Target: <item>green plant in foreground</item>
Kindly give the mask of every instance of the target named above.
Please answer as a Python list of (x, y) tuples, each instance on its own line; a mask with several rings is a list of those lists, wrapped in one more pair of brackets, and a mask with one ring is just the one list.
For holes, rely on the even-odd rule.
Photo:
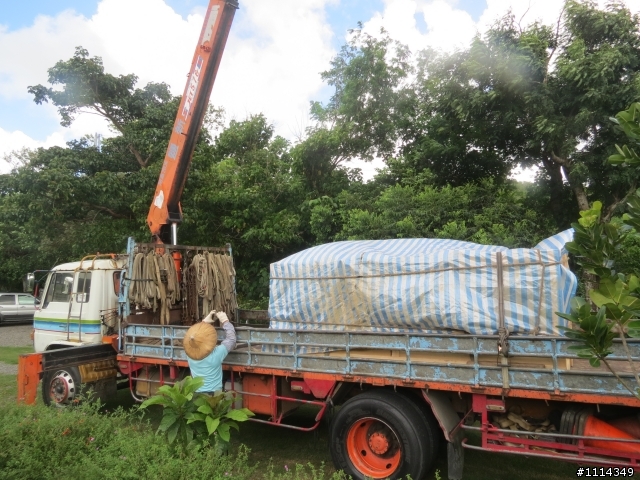
[[(607, 221), (609, 215), (603, 215), (601, 202), (594, 202), (590, 209), (580, 212), (581, 217), (577, 223), (573, 223), (574, 235), (573, 241), (566, 244), (567, 250), (573, 254), (585, 273), (585, 283), (588, 300), (578, 297), (572, 300), (570, 314), (558, 313), (559, 316), (576, 324), (580, 329), (565, 328), (565, 335), (580, 343), (570, 348), (583, 358), (587, 358), (594, 368), (603, 363), (629, 391), (640, 399), (640, 379), (625, 337), (640, 337), (640, 281), (637, 276), (614, 271), (613, 256), (633, 230), (640, 231), (640, 189), (635, 190), (635, 184), (624, 199), (627, 205), (627, 211), (622, 218), (622, 224)], [(614, 371), (607, 359), (613, 352), (613, 339), (619, 337), (638, 386), (634, 390)], [(640, 104), (635, 103), (627, 110), (619, 113), (614, 120), (634, 144), (638, 144), (640, 128)], [(619, 154), (610, 156), (609, 162), (631, 168), (639, 167), (640, 163), (634, 149), (615, 145)]]
[(216, 444), (220, 450), (225, 450), (230, 439), (230, 428), (239, 429), (237, 422), (246, 421), (253, 413), (245, 408), (235, 410), (231, 408), (236, 398), (233, 392), (221, 392), (212, 396), (197, 393), (196, 390), (202, 386), (204, 381), (202, 378), (194, 378), (187, 376), (181, 381), (176, 382), (173, 386), (165, 385), (159, 388), (157, 394), (144, 401), (140, 408), (144, 409), (152, 405), (163, 405), (163, 416), (157, 432), (166, 434), (167, 439), (172, 445), (177, 439), (184, 452), (188, 447), (195, 447), (202, 446), (212, 435), (216, 434), (218, 440)]
[[(598, 367), (602, 362), (631, 393), (640, 398), (640, 379), (634, 365), (626, 340), (626, 335), (633, 337), (640, 337), (640, 280), (634, 275), (629, 275), (614, 271), (613, 252), (621, 245), (631, 226), (627, 223), (628, 219), (637, 217), (640, 213), (640, 191), (637, 191), (628, 203), (630, 213), (625, 215), (621, 226), (602, 222), (600, 202), (595, 202), (590, 210), (581, 212), (581, 217), (577, 223), (572, 224), (574, 231), (574, 240), (566, 244), (567, 250), (574, 255), (586, 274), (597, 280), (587, 285), (588, 301), (580, 297), (574, 298), (571, 303), (571, 312), (567, 314), (556, 312), (559, 316), (568, 320), (577, 325), (579, 329), (564, 328), (565, 336), (577, 340), (580, 344), (569, 347), (580, 357), (587, 358), (593, 367)], [(613, 338), (619, 337), (636, 380), (637, 388), (633, 389), (613, 370), (606, 357), (613, 353)]]
[(2, 408), (0, 427), (0, 478), (10, 480), (36, 479), (41, 480), (53, 480), (60, 477), (60, 472), (77, 479), (120, 480), (156, 479), (161, 480), (188, 480), (204, 478), (212, 479), (247, 480), (261, 479), (262, 475), (255, 462), (249, 462), (249, 451), (243, 444), (233, 449), (233, 455), (220, 455), (212, 448), (190, 449), (177, 456), (175, 450), (164, 438), (155, 434), (149, 422), (141, 419), (135, 410), (130, 410), (119, 407), (112, 411), (106, 411), (100, 403), (86, 400), (74, 408), (64, 409), (50, 408), (43, 405), (30, 406), (10, 404)]

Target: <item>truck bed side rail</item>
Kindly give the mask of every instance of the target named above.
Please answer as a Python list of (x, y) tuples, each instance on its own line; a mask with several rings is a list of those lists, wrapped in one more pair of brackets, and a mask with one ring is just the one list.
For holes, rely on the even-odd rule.
[[(237, 332), (238, 348), (227, 356), (224, 365), (253, 368), (269, 368), (287, 371), (293, 374), (304, 372), (350, 376), (398, 379), (407, 383), (423, 381), (465, 385), (472, 387), (487, 387), (538, 390), (557, 394), (576, 393), (631, 397), (630, 393), (606, 370), (592, 368), (568, 348), (577, 342), (566, 337), (512, 336), (509, 340), (509, 366), (505, 369), (498, 359), (498, 336), (404, 333), (365, 333), (338, 331), (281, 330), (258, 328), (238, 327)], [(123, 354), (128, 357), (186, 361), (182, 341), (188, 326), (128, 325), (125, 329)], [(620, 343), (615, 343), (610, 359), (613, 364), (626, 365), (626, 356)], [(640, 361), (640, 341), (629, 339), (628, 344), (634, 361)], [(619, 374), (625, 378), (633, 378), (632, 373), (623, 371)], [(218, 338), (225, 338), (221, 330)]]

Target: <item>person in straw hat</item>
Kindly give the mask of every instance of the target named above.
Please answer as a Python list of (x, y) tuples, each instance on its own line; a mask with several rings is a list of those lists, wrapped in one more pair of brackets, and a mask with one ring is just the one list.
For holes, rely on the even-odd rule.
[[(222, 363), (227, 354), (235, 348), (236, 344), (235, 329), (229, 321), (225, 312), (217, 312), (213, 309), (200, 323), (196, 323), (187, 330), (183, 341), (183, 345), (191, 372), (193, 378), (204, 377), (204, 384), (197, 391), (201, 393), (207, 393), (211, 394), (222, 389)], [(226, 334), (226, 338), (216, 348), (217, 338), (217, 333), (212, 324), (214, 315), (219, 321)]]

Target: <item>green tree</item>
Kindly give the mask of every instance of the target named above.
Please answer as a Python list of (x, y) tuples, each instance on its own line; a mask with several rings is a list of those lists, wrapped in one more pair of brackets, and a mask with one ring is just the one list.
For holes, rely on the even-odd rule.
[[(165, 83), (150, 83), (141, 89), (135, 88), (138, 78), (134, 74), (115, 76), (105, 72), (101, 57), (89, 57), (88, 50), (77, 46), (74, 56), (69, 60), (57, 62), (48, 72), (48, 81), (53, 87), (38, 85), (29, 87), (28, 92), (34, 95), (35, 103), (50, 102), (57, 107), (61, 118), (61, 125), (69, 126), (79, 113), (90, 112), (104, 117), (115, 131), (120, 133), (125, 147), (134, 157), (140, 168), (146, 167), (152, 159), (162, 158), (166, 141), (166, 129), (172, 122), (168, 123), (162, 107), (174, 99)], [(55, 86), (62, 86), (60, 90)]]
[[(85, 138), (69, 142), (67, 148), (54, 147), (14, 153), (15, 168), (10, 174), (0, 176), (0, 273), (5, 287), (17, 288), (25, 271), (50, 267), (58, 263), (80, 258), (89, 253), (123, 251), (128, 235), (146, 239), (148, 235), (145, 220), (179, 102), (179, 98), (171, 96), (165, 84), (149, 84), (141, 89), (135, 88), (137, 78), (133, 75), (116, 77), (105, 72), (100, 57), (90, 58), (87, 51), (79, 47), (71, 59), (59, 62), (49, 70), (50, 87), (39, 85), (28, 88), (37, 103), (51, 102), (58, 107), (62, 125), (68, 126), (79, 113), (88, 112), (101, 115), (108, 120), (116, 135), (105, 140), (100, 151)], [(205, 133), (200, 140), (200, 145), (208, 140)]]
[(360, 23), (358, 29), (352, 30), (349, 42), (342, 47), (338, 55), (331, 61), (330, 69), (320, 75), (335, 91), (326, 106), (317, 101), (311, 103), (311, 116), (317, 123), (308, 130), (309, 137), (299, 149), (308, 154), (305, 159), (317, 168), (332, 169), (346, 160), (357, 158), (370, 160), (375, 156), (390, 158), (396, 153), (397, 127), (405, 110), (402, 89), (411, 73), (410, 53), (407, 47), (391, 39), (385, 31), (381, 30), (381, 37), (377, 38), (362, 32)]
[(281, 137), (274, 135), (273, 126), (269, 124), (263, 115), (255, 115), (244, 121), (231, 121), (229, 127), (222, 132), (213, 145), (203, 149), (203, 154), (194, 160), (191, 182), (185, 190), (184, 229), (195, 244), (232, 244), (238, 272), (238, 289), (240, 294), (248, 298), (265, 297), (268, 293), (268, 264), (309, 245), (308, 228), (302, 220), (301, 206), (305, 200), (304, 179), (294, 170), (294, 163), (289, 152), (289, 143)]
[[(501, 183), (515, 166), (539, 166), (539, 198), (547, 197), (545, 209), (552, 213), (559, 228), (566, 227), (577, 211), (589, 208), (589, 198), (601, 198), (605, 203), (605, 216), (609, 219), (635, 189), (638, 178), (637, 172), (615, 169), (602, 160), (618, 135), (608, 118), (640, 97), (640, 20), (619, 1), (611, 1), (602, 9), (592, 0), (567, 0), (559, 20), (554, 25), (534, 24), (524, 28), (508, 13), (484, 35), (476, 37), (467, 49), (450, 54), (426, 50), (412, 57), (406, 48), (394, 42), (383, 33), (380, 38), (372, 38), (357, 31), (323, 76), (336, 91), (329, 104), (311, 106), (320, 127), (332, 131), (345, 146), (332, 155), (334, 159), (379, 156), (388, 161), (395, 156), (407, 165), (405, 173), (430, 170), (436, 184), (458, 186), (488, 178)], [(416, 81), (409, 81), (413, 72)]]
[(355, 202), (352, 194), (346, 192), (338, 198), (340, 204), (345, 206), (338, 212), (342, 219), (341, 228), (335, 239), (372, 239), (426, 237), (450, 238), (486, 244), (498, 244), (514, 248), (531, 246), (555, 232), (553, 227), (543, 215), (528, 206), (528, 192), (512, 183), (497, 184), (489, 180), (475, 184), (441, 187), (424, 179), (418, 182), (402, 182), (382, 189), (377, 197), (360, 203)]
[[(418, 163), (422, 157), (428, 166), (438, 172), (450, 167), (456, 176), (455, 161), (448, 156), (429, 158), (433, 141), (444, 136), (445, 142), (435, 141), (438, 149), (451, 143), (465, 146), (468, 156), (461, 150), (451, 152), (462, 158), (460, 168), (470, 166), (479, 155), (487, 155), (509, 167), (517, 165), (540, 167), (550, 190), (550, 207), (559, 222), (562, 218), (564, 190), (570, 187), (577, 209), (589, 209), (589, 198), (600, 198), (606, 201), (605, 217), (609, 219), (627, 195), (634, 190), (638, 176), (635, 172), (616, 170), (602, 160), (617, 136), (609, 117), (636, 99), (640, 93), (640, 21), (621, 2), (613, 1), (600, 10), (595, 2), (568, 0), (556, 25), (535, 24), (524, 29), (508, 14), (484, 36), (476, 38), (468, 50), (448, 56), (424, 57), (420, 71), (418, 95), (428, 99), (426, 113), (420, 111), (418, 116), (426, 120), (417, 126), (422, 130), (412, 136), (418, 140), (406, 150), (406, 155)], [(440, 168), (434, 168), (434, 161), (442, 162)], [(426, 156), (420, 156), (423, 146)]]
[[(619, 253), (630, 239), (637, 241), (637, 233), (640, 228), (640, 189), (625, 197), (627, 212), (619, 219), (612, 221), (603, 214), (601, 202), (595, 201), (590, 209), (581, 211), (579, 221), (573, 224), (575, 238), (565, 246), (589, 277), (585, 287), (586, 298), (578, 297), (572, 300), (571, 312), (561, 316), (576, 324), (576, 329), (566, 328), (565, 335), (578, 341), (578, 345), (571, 347), (579, 356), (589, 359), (592, 366), (598, 367), (602, 362), (631, 393), (640, 399), (640, 375), (633, 361), (626, 337), (640, 337), (640, 281), (636, 273), (637, 259), (630, 261)], [(640, 104), (634, 103), (627, 110), (619, 112), (613, 121), (626, 135), (632, 146), (616, 146), (617, 154), (609, 156), (609, 163), (615, 165), (624, 170), (638, 170), (640, 162), (634, 148), (638, 146), (640, 127)], [(607, 358), (614, 352), (614, 337), (619, 337), (636, 382), (635, 390), (613, 369)], [(621, 266), (616, 263), (617, 258), (622, 258)]]

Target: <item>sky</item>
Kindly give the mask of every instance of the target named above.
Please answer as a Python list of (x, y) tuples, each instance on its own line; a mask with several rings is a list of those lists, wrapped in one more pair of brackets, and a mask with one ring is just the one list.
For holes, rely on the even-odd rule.
[[(251, 114), (263, 113), (274, 125), (276, 133), (295, 142), (309, 125), (309, 101), (327, 102), (332, 91), (319, 76), (347, 39), (348, 31), (361, 22), (365, 31), (374, 34), (384, 27), (390, 35), (416, 51), (428, 46), (448, 51), (466, 47), (475, 35), (483, 32), (510, 9), (524, 25), (540, 20), (546, 23), (556, 23), (562, 4), (559, 0), (241, 0), (236, 13), (211, 98), (211, 103), (226, 110), (226, 120), (242, 120)], [(62, 127), (55, 107), (48, 104), (36, 105), (27, 90), (29, 86), (47, 83), (47, 70), (58, 61), (72, 57), (76, 46), (84, 46), (92, 56), (102, 56), (106, 72), (114, 74), (137, 74), (141, 88), (149, 82), (166, 82), (174, 95), (182, 94), (208, 0), (30, 0), (26, 1), (0, 0), (0, 173), (7, 173), (12, 165), (5, 160), (7, 153), (23, 148), (63, 146), (70, 140), (97, 133), (107, 136), (113, 135), (105, 121), (95, 115), (83, 114), (68, 128)], [(382, 162), (370, 164), (356, 163), (369, 179)], [(626, 0), (632, 11), (640, 11), (640, 0)]]

